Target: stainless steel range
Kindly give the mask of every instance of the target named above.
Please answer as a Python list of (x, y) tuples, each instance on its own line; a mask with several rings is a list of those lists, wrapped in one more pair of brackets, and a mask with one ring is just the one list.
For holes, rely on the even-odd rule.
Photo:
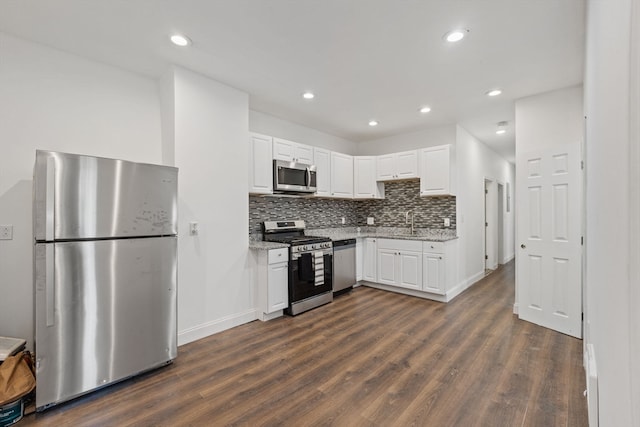
[(289, 274), (288, 287), (289, 305), (285, 312), (290, 315), (295, 315), (333, 301), (333, 249), (331, 239), (323, 237), (309, 236), (304, 234), (305, 224), (301, 219), (294, 221), (264, 221), (264, 240), (289, 244)]

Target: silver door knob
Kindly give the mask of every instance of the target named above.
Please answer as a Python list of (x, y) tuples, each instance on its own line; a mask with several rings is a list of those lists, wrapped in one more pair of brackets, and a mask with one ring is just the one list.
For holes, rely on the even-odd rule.
[(521, 244), (520, 246), (522, 249), (526, 249), (526, 245), (525, 244)]

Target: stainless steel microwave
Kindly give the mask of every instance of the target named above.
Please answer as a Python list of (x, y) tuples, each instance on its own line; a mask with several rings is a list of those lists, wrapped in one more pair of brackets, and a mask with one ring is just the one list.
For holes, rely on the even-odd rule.
[(280, 160), (273, 160), (274, 192), (285, 192), (308, 193), (312, 193), (316, 192), (316, 166), (299, 163)]

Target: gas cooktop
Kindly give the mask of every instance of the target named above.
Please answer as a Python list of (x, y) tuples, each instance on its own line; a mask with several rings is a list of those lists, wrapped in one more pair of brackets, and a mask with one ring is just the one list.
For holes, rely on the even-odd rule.
[(292, 221), (264, 221), (264, 240), (274, 242), (284, 243), (292, 245), (306, 245), (318, 243), (330, 242), (331, 238), (306, 235), (304, 234), (305, 224), (303, 220), (296, 220)]

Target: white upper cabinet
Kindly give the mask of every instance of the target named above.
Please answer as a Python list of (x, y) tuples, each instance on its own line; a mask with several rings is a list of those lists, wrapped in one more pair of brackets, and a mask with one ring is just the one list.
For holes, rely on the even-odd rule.
[(302, 144), (278, 138), (273, 138), (273, 159), (288, 161), (307, 164), (314, 164), (314, 151), (312, 146)]
[(318, 148), (314, 148), (314, 159), (316, 167), (316, 188), (317, 186), (316, 196), (331, 197), (331, 163), (330, 156), (331, 154), (329, 150)]
[(376, 179), (380, 181), (397, 180), (402, 179), (417, 178), (419, 174), (418, 150), (409, 151), (377, 156), (377, 168)]
[(331, 152), (331, 197), (342, 198), (353, 198), (353, 181), (354, 175), (353, 156), (335, 152)]
[(455, 154), (452, 145), (443, 145), (422, 149), (420, 152), (421, 165), (420, 170), (420, 196), (429, 196), (455, 195)]
[(249, 193), (258, 194), (271, 194), (273, 190), (272, 151), (272, 138), (268, 136), (259, 134), (251, 133), (249, 139), (249, 157), (250, 161), (249, 170)]
[(354, 198), (371, 199), (384, 198), (384, 184), (376, 182), (376, 156), (357, 156), (353, 158), (354, 162)]

